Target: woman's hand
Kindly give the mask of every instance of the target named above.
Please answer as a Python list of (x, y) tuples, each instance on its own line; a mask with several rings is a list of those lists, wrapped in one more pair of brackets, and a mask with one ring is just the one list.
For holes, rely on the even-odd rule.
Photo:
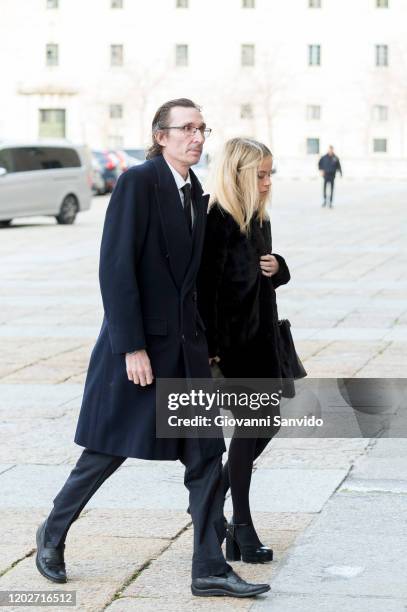
[(263, 275), (270, 277), (277, 273), (279, 269), (279, 265), (278, 261), (274, 255), (269, 254), (261, 257), (260, 260), (260, 267)]
[(209, 359), (209, 363), (210, 367), (213, 363), (219, 363), (220, 361), (220, 357), (218, 356), (213, 356), (215, 357), (210, 357)]

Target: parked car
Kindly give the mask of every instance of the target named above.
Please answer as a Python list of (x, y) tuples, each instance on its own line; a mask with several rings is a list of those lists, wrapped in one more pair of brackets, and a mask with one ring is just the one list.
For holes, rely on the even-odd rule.
[(115, 151), (109, 151), (119, 159), (119, 165), (122, 172), (126, 171), (129, 168), (136, 165), (140, 165), (143, 161), (137, 158), (132, 156), (123, 150), (113, 150)]
[(0, 142), (0, 225), (4, 227), (10, 224), (13, 218), (40, 215), (54, 216), (59, 224), (73, 224), (78, 212), (89, 209), (91, 204), (91, 196), (92, 174), (89, 150), (84, 146), (75, 146), (66, 141), (39, 141), (27, 143)]
[[(92, 150), (93, 162), (92, 162), (95, 169), (99, 166), (101, 177), (94, 177), (94, 184), (93, 189), (98, 195), (112, 192), (120, 174), (131, 167), (142, 163), (141, 161), (130, 156), (123, 150)], [(100, 180), (104, 185), (97, 184)]]
[(95, 156), (92, 155), (91, 159), (92, 171), (92, 191), (97, 195), (102, 195), (106, 193), (105, 180), (104, 182), (102, 166)]
[(112, 192), (118, 178), (122, 171), (120, 167), (120, 162), (118, 157), (113, 152), (106, 150), (93, 150), (92, 154), (100, 166), (104, 183), (104, 193)]
[(146, 153), (144, 148), (131, 148), (127, 149), (124, 149), (125, 153), (126, 153), (133, 158), (137, 159), (143, 162), (146, 160)]

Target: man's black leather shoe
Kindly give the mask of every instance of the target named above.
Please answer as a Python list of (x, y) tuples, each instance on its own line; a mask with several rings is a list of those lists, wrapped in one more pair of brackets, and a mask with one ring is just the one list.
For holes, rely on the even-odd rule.
[(57, 548), (45, 545), (45, 534), (46, 520), (38, 529), (36, 535), (37, 548), (36, 561), (36, 565), (38, 570), (43, 576), (52, 581), (58, 583), (66, 583), (67, 581), (64, 559), (64, 551), (65, 545), (63, 544)]
[(200, 596), (228, 596), (241, 598), (248, 597), (252, 597), (261, 594), (270, 590), (269, 584), (254, 584), (246, 582), (241, 578), (231, 569), (226, 573), (219, 576), (211, 576), (200, 578), (196, 578), (192, 580), (191, 589), (193, 595)]

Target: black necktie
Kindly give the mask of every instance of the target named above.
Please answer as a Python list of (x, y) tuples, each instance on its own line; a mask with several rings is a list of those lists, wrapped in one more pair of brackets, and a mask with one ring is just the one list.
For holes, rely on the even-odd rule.
[(184, 195), (184, 212), (188, 228), (190, 233), (192, 232), (192, 216), (191, 205), (192, 205), (191, 198), (191, 186), (188, 182), (181, 188)]

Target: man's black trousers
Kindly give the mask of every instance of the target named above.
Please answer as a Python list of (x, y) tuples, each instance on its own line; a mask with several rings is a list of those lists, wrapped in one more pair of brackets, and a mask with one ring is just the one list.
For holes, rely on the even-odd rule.
[[(222, 456), (218, 455), (205, 459), (196, 459), (195, 453), (185, 453), (181, 460), (185, 467), (184, 483), (189, 492), (189, 502), (194, 531), (194, 549), (192, 563), (192, 578), (203, 577), (226, 572), (229, 567), (224, 558), (221, 547), (225, 534), (223, 514), (223, 489), (221, 480)], [(46, 542), (57, 547), (64, 542), (70, 526), (77, 518), (89, 500), (106, 479), (125, 461), (126, 457), (113, 456), (85, 449), (63, 487), (54, 500), (54, 506), (47, 520), (46, 533)]]
[(333, 199), (334, 188), (335, 176), (333, 175), (325, 175), (324, 180), (323, 195), (324, 199), (324, 203), (326, 203), (327, 199), (327, 186), (329, 183), (330, 187), (330, 202), (332, 205)]

